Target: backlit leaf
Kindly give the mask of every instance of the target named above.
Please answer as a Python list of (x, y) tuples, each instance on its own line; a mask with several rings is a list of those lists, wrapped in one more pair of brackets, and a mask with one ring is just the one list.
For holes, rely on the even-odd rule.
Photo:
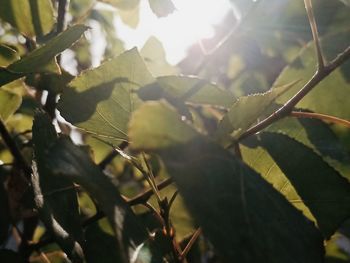
[(16, 28), (23, 34), (29, 37), (39, 36), (43, 36), (51, 31), (53, 27), (55, 22), (54, 12), (51, 0), (32, 0), (28, 1), (18, 0), (2, 0), (1, 3), (0, 14), (0, 18), (9, 23)]
[[(266, 157), (261, 152), (255, 156), (256, 167), (253, 161), (248, 161), (251, 165), (259, 171), (265, 170), (266, 172), (261, 174), (270, 182), (293, 203), (303, 209), (306, 216), (309, 212), (300, 204), (306, 205), (315, 221), (325, 237), (328, 238), (332, 235), (344, 220), (350, 216), (350, 183), (344, 178), (332, 167), (322, 160), (322, 158), (309, 148), (285, 135), (276, 133), (270, 133), (264, 132), (259, 135), (258, 145), (262, 146), (272, 158), (275, 163), (267, 161)], [(247, 155), (243, 152), (244, 159)]]
[[(174, 111), (171, 115), (171, 108), (167, 107), (162, 103), (149, 103), (139, 108), (133, 116), (130, 126), (130, 141), (138, 143), (130, 145), (135, 149), (142, 150), (153, 150), (160, 155), (170, 176), (174, 179), (185, 202), (190, 211), (216, 249), (226, 262), (259, 262), (262, 258), (267, 262), (322, 262), (323, 254), (322, 238), (316, 228), (280, 194), (257, 173), (221, 147), (209, 141), (197, 133), (179, 118)], [(158, 142), (149, 142), (141, 137), (163, 139)], [(166, 120), (171, 124), (172, 130), (159, 124)]]
[(63, 117), (68, 121), (87, 132), (90, 133), (103, 140), (115, 144), (127, 140), (127, 124), (131, 114), (136, 106), (137, 100), (137, 96), (133, 91), (154, 81), (154, 79), (147, 69), (136, 49), (132, 49), (111, 60), (106, 62), (96, 69), (84, 72), (70, 83), (68, 88), (61, 97), (58, 107)]
[(18, 109), (21, 104), (22, 100), (21, 96), (5, 89), (0, 89), (0, 119), (4, 121), (6, 121), (8, 118), (10, 116)]

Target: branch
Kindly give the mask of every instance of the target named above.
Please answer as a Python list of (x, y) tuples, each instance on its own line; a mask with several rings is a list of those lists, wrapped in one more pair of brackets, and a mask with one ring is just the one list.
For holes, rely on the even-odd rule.
[(244, 133), (240, 137), (238, 140), (241, 140), (262, 130), (267, 127), (274, 122), (290, 114), (296, 104), (301, 100), (318, 84), (337, 68), (350, 58), (350, 46), (349, 46), (333, 60), (329, 64), (318, 70), (316, 72), (308, 82), (288, 101), (284, 105), (269, 116), (254, 126), (249, 129)]
[(185, 258), (192, 247), (197, 240), (199, 236), (202, 232), (201, 228), (198, 228), (192, 236), (191, 238), (187, 244), (185, 248), (181, 254), (181, 260), (185, 259)]
[[(129, 199), (125, 198), (126, 202), (131, 206), (133, 206), (147, 203), (150, 197), (154, 194), (153, 189), (150, 189), (138, 195), (131, 199)], [(100, 211), (98, 211), (95, 215), (89, 218), (83, 222), (82, 226), (85, 227), (101, 219), (105, 216), (104, 212)], [(160, 190), (168, 186), (173, 182), (171, 177), (163, 181), (156, 186)]]
[(309, 118), (323, 120), (328, 121), (332, 123), (342, 125), (348, 127), (346, 128), (350, 128), (350, 121), (333, 116), (317, 113), (306, 112), (302, 112), (292, 111), (290, 114), (290, 116), (300, 118)]

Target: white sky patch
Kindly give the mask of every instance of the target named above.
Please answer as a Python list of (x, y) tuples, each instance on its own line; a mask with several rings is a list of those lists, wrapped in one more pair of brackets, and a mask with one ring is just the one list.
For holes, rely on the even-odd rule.
[(177, 10), (173, 13), (163, 18), (157, 18), (152, 12), (148, 5), (148, 1), (141, 1), (140, 6), (140, 22), (137, 28), (133, 29), (123, 24), (119, 17), (116, 19), (115, 23), (118, 36), (125, 42), (125, 47), (129, 48), (136, 46), (140, 49), (150, 36), (155, 36), (162, 42), (167, 54), (167, 58), (170, 63), (175, 64), (185, 57), (187, 48), (201, 39), (208, 38), (214, 35), (214, 25), (219, 24), (225, 16), (232, 8), (229, 0), (173, 0)]

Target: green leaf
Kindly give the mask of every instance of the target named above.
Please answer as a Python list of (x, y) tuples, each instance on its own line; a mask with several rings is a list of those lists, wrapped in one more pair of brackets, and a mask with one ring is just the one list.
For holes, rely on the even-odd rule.
[(131, 143), (131, 147), (138, 149), (139, 148), (151, 150), (173, 146), (179, 143), (181, 144), (191, 140), (196, 136), (195, 130), (182, 121), (180, 116), (167, 104), (163, 102), (149, 102), (142, 105), (133, 115), (130, 121), (129, 128), (129, 136)]
[(16, 28), (23, 34), (28, 37), (41, 36), (45, 35), (51, 31), (55, 23), (54, 15), (54, 11), (50, 0), (32, 0), (28, 1), (18, 0), (2, 0), (1, 5), (0, 14), (0, 18), (9, 23)]
[(6, 45), (2, 44), (0, 44), (0, 66), (2, 67), (7, 66), (11, 63), (17, 60), (19, 57), (17, 53), (14, 49), (11, 48)]
[(127, 262), (128, 249), (135, 249), (137, 245), (144, 241), (148, 235), (146, 231), (139, 223), (135, 215), (129, 206), (120, 194), (117, 188), (109, 177), (104, 174), (97, 165), (93, 163), (88, 154), (82, 149), (75, 145), (68, 139), (63, 137), (58, 140), (50, 149), (46, 160), (48, 165), (56, 175), (63, 176), (79, 184), (92, 196), (96, 199), (99, 206), (106, 215), (113, 229), (118, 242), (116, 250), (120, 251), (120, 262)]
[(300, 142), (313, 150), (318, 154), (322, 156), (323, 159), (345, 177), (349, 180), (350, 170), (350, 157), (349, 153), (345, 147), (340, 141), (329, 125), (320, 120), (307, 118), (302, 118), (298, 119), (290, 117), (282, 119), (266, 128), (265, 131), (281, 133), (286, 135)]
[(167, 16), (175, 11), (176, 8), (171, 0), (149, 0), (149, 4), (154, 14), (155, 14), (159, 17), (163, 17)]
[(146, 41), (140, 52), (141, 56), (143, 57), (145, 61), (147, 66), (152, 74), (155, 76), (160, 76), (173, 75), (178, 74), (178, 70), (176, 67), (169, 64), (166, 58), (166, 53), (164, 48), (162, 44), (156, 37), (152, 36)]
[[(328, 238), (333, 234), (344, 220), (350, 216), (350, 183), (344, 178), (332, 167), (322, 160), (322, 158), (309, 148), (287, 136), (281, 134), (264, 132), (259, 135), (259, 143), (270, 155), (287, 178), (284, 182), (275, 182), (275, 184), (283, 185), (283, 189), (278, 189), (288, 197), (289, 193), (287, 184), (292, 185), (301, 199), (289, 200), (292, 202), (303, 202), (308, 208), (315, 219), (319, 228), (325, 237)], [(276, 180), (277, 178), (271, 179)]]
[[(224, 258), (224, 262), (259, 262), (263, 257), (266, 262), (323, 262), (323, 252), (322, 237), (316, 228), (280, 194), (258, 174), (224, 149), (197, 134), (176, 115), (170, 108), (161, 103), (150, 103), (141, 107), (135, 112), (131, 122), (129, 135), (132, 142), (138, 143), (130, 145), (136, 150), (154, 150), (160, 155), (169, 174), (173, 177), (184, 200), (190, 211), (218, 252)], [(167, 138), (168, 143), (164, 144), (164, 141), (150, 143), (143, 138)], [(165, 120), (171, 124), (172, 129), (159, 125)], [(177, 138), (183, 138), (180, 142)], [(135, 123), (140, 123), (137, 127)], [(151, 127), (147, 123), (152, 123)]]
[[(331, 115), (346, 119), (350, 119), (350, 108), (347, 107), (348, 103), (347, 97), (348, 97), (350, 81), (350, 61), (348, 61), (321, 82), (306, 96), (297, 105), (297, 107), (310, 110), (314, 112)], [(309, 80), (316, 70), (316, 59), (313, 42), (310, 42), (306, 47), (294, 61), (294, 62), (284, 69), (276, 81), (274, 85), (282, 85), (298, 79), (302, 80), (293, 87), (293, 88), (278, 100), (279, 103), (284, 103), (293, 95)], [(350, 31), (348, 30), (337, 34), (333, 34), (323, 38), (321, 41), (322, 49), (327, 60), (334, 59), (338, 53), (343, 51), (350, 43)]]
[(58, 108), (65, 119), (83, 130), (94, 135), (103, 140), (113, 144), (119, 144), (120, 141), (127, 140), (127, 125), (131, 114), (138, 102), (137, 97), (134, 91), (141, 87), (155, 81), (147, 69), (144, 63), (136, 49), (132, 49), (109, 61), (97, 68), (89, 71), (86, 71), (71, 82), (68, 89), (64, 92), (59, 103)]
[(21, 104), (22, 100), (21, 96), (13, 92), (4, 89), (0, 89), (0, 120), (1, 118), (4, 122), (5, 121), (18, 109)]
[(70, 258), (79, 262), (83, 262), (84, 255), (81, 246), (83, 243), (83, 235), (80, 220), (79, 206), (76, 192), (73, 183), (69, 180), (61, 176), (55, 176), (46, 166), (46, 152), (50, 146), (57, 140), (57, 135), (55, 129), (47, 115), (43, 112), (38, 112), (35, 116), (33, 124), (33, 141), (35, 158), (34, 173), (32, 180), (35, 196), (35, 200), (39, 213), (41, 219), (48, 230), (54, 237), (56, 241)]
[(89, 28), (83, 25), (77, 25), (70, 28), (53, 38), (49, 41), (43, 46), (36, 49), (21, 59), (16, 61), (8, 66), (7, 68), (0, 68), (0, 86), (1, 86), (10, 82), (27, 74), (34, 73), (46, 72), (50, 72), (53, 70), (48, 70), (47, 66), (55, 57), (57, 55), (69, 47), (78, 40), (81, 36), (81, 35)]
[(219, 123), (217, 132), (216, 137), (220, 140), (224, 140), (225, 137), (230, 134), (235, 138), (237, 138), (248, 129), (260, 120), (266, 117), (273, 113), (273, 111), (277, 108), (275, 103), (276, 99), (286, 92), (294, 85), (298, 82), (294, 81), (286, 85), (274, 88), (265, 93), (257, 94), (241, 97), (235, 102), (228, 112)]

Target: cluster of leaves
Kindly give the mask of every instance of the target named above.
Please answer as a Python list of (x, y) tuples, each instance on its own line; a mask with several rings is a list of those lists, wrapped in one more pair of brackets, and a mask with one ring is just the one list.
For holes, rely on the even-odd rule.
[[(349, 240), (350, 196), (350, 121), (347, 96), (350, 85), (349, 41), (350, 33), (349, 1), (320, 1), (312, 7), (310, 0), (300, 1), (263, 0), (256, 2), (231, 0), (240, 14), (240, 19), (230, 13), (217, 29), (216, 37), (191, 48), (187, 57), (177, 67), (166, 63), (161, 43), (152, 36), (140, 52), (136, 48), (124, 51), (123, 42), (116, 34), (112, 20), (118, 15), (128, 26), (138, 26), (139, 0), (102, 0), (113, 8), (103, 9), (95, 0), (40, 0), (26, 1), (3, 0), (0, 12), (0, 163), (0, 246), (0, 262), (287, 262), (349, 262), (346, 244)], [(97, 23), (107, 43), (100, 66), (92, 68), (91, 39), (88, 34)], [(175, 8), (171, 0), (149, 0), (150, 9), (159, 17), (169, 15)], [(76, 76), (63, 69), (61, 53), (67, 49), (74, 54)]]

